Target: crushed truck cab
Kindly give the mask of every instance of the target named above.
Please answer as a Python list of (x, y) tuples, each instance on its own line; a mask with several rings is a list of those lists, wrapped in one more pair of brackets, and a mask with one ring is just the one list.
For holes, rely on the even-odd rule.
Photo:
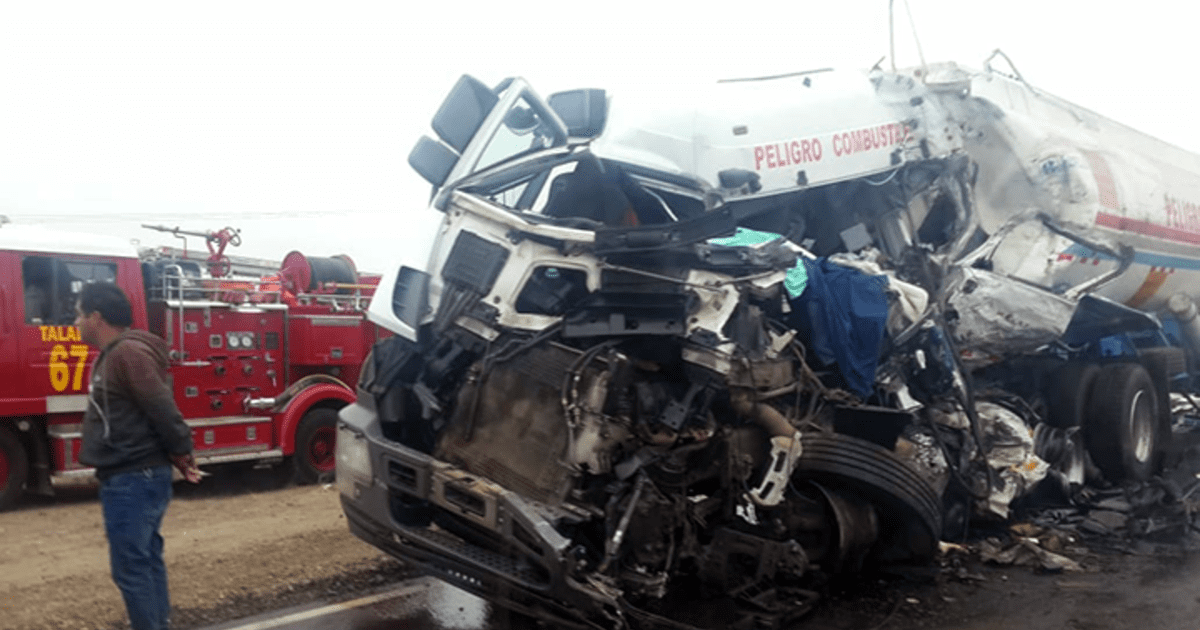
[(397, 335), (376, 344), (338, 427), (338, 486), (352, 532), (368, 542), (454, 584), (527, 614), (578, 627), (715, 626), (780, 626), (811, 609), (819, 576), (856, 571), (869, 564), (928, 561), (945, 533), (959, 531), (967, 518), (1005, 518), (1013, 502), (1044, 482), (1069, 492), (1090, 479), (1144, 478), (1157, 471), (1170, 430), (1170, 392), (1190, 384), (1190, 329), (1156, 312), (1170, 301), (1194, 318), (1195, 233), (1180, 221), (1196, 191), (1197, 158), (1034, 89), (1014, 76), (945, 64), (904, 71), (823, 71), (630, 93), (583, 89), (541, 97), (520, 78), (491, 88), (466, 75), (453, 87), (409, 161), (434, 187), (431, 210), (444, 214), (427, 265), (398, 265), (383, 276), (368, 317)]

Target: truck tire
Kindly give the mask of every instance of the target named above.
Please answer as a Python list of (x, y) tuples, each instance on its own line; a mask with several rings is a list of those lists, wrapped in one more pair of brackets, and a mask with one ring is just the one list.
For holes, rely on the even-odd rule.
[(1166, 452), (1170, 445), (1166, 443), (1172, 438), (1172, 418), (1170, 394), (1173, 377), (1187, 371), (1187, 358), (1183, 349), (1174, 347), (1157, 347), (1142, 350), (1139, 354), (1139, 359), (1150, 375), (1158, 391), (1158, 405), (1159, 431), (1162, 438), (1157, 445), (1160, 451)]
[(802, 439), (802, 453), (796, 463), (793, 475), (795, 479), (810, 479), (834, 488), (850, 492), (871, 502), (880, 520), (880, 539), (875, 548), (876, 559), (886, 562), (926, 561), (935, 556), (942, 529), (942, 515), (941, 502), (937, 491), (911, 467), (893, 453), (873, 443), (846, 435), (845, 434), (804, 435)]
[(1101, 370), (1097, 364), (1074, 361), (1057, 368), (1050, 374), (1044, 395), (1047, 405), (1047, 421), (1050, 426), (1064, 429), (1081, 426), (1088, 410), (1088, 405), (1096, 379)]
[(333, 479), (336, 461), (335, 456), (337, 411), (329, 408), (316, 408), (309, 411), (302, 417), (296, 432), (295, 449), (293, 454), (294, 476), (297, 483), (310, 484)]
[(1094, 462), (1108, 480), (1115, 482), (1126, 480), (1144, 481), (1156, 473), (1161, 453), (1159, 446), (1162, 439), (1158, 408), (1158, 394), (1150, 375), (1142, 365), (1135, 363), (1116, 363), (1103, 366), (1097, 378), (1088, 407), (1089, 412), (1084, 427), (1085, 444)]
[(1157, 347), (1144, 349), (1139, 352), (1139, 358), (1153, 376), (1154, 368), (1161, 366), (1168, 381), (1171, 377), (1187, 371), (1187, 359), (1185, 351), (1181, 348), (1173, 347)]
[(28, 472), (28, 460), (23, 446), (15, 434), (7, 426), (0, 426), (0, 511), (12, 506), (23, 492)]

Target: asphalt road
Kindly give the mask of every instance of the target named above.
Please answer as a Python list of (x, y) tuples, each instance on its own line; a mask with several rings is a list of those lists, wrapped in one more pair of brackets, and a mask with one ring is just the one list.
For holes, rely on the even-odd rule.
[[(1004, 567), (970, 562), (968, 581), (943, 577), (934, 581), (910, 580), (830, 598), (815, 614), (797, 623), (793, 630), (1035, 630), (1200, 630), (1200, 555), (1180, 551), (1167, 554), (1118, 554), (1092, 558), (1086, 572), (1049, 574), (1024, 567)], [(537, 625), (433, 578), (415, 578), (339, 604), (293, 608), (200, 630), (534, 630)]]
[(515, 630), (528, 627), (504, 610), (494, 607), (482, 599), (435, 579), (422, 577), (394, 585), (382, 591), (337, 604), (288, 609), (203, 629), (204, 630), (450, 630)]

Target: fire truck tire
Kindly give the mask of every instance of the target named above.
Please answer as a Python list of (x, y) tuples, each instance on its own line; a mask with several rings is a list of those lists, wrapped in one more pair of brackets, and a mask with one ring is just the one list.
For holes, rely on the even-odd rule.
[(1074, 427), (1082, 426), (1096, 379), (1100, 372), (1100, 368), (1097, 364), (1082, 362), (1070, 362), (1051, 372), (1045, 392), (1045, 398), (1047, 405), (1047, 421), (1052, 426), (1064, 429)]
[(1084, 427), (1085, 445), (1094, 462), (1108, 480), (1115, 482), (1126, 480), (1144, 481), (1156, 473), (1161, 454), (1160, 443), (1163, 438), (1158, 413), (1158, 395), (1152, 379), (1144, 367), (1136, 363), (1116, 363), (1103, 366), (1097, 378), (1088, 407), (1089, 412)]
[(28, 472), (28, 462), (26, 453), (19, 439), (10, 429), (4, 426), (0, 426), (0, 510), (6, 509), (14, 504), (23, 492)]
[(308, 411), (302, 418), (297, 427), (293, 459), (295, 480), (302, 485), (332, 479), (335, 471), (335, 448), (337, 411), (329, 408), (318, 408)]

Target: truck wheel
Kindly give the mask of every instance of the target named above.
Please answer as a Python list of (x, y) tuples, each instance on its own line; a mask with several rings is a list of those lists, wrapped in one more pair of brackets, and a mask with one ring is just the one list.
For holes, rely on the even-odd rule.
[(307, 412), (300, 421), (296, 433), (295, 450), (293, 456), (295, 478), (298, 483), (309, 484), (331, 479), (334, 474), (336, 460), (335, 455), (337, 410), (325, 408), (316, 408)]
[(1065, 429), (1082, 425), (1096, 379), (1100, 372), (1100, 368), (1097, 364), (1082, 362), (1070, 362), (1053, 371), (1050, 375), (1045, 394), (1047, 405), (1047, 422), (1052, 426)]
[(1088, 407), (1089, 413), (1084, 428), (1085, 442), (1094, 462), (1109, 481), (1135, 480), (1144, 481), (1156, 473), (1159, 460), (1161, 433), (1158, 412), (1158, 396), (1152, 380), (1145, 368), (1135, 363), (1118, 363), (1104, 366), (1097, 377)]
[(941, 503), (937, 491), (911, 467), (893, 453), (865, 440), (835, 433), (823, 435), (804, 435), (802, 439), (802, 453), (795, 466), (794, 475), (795, 479), (810, 479), (867, 500), (872, 504), (879, 519), (880, 540), (873, 550), (877, 561), (926, 561), (935, 555), (942, 530), (942, 516)]
[(1187, 371), (1187, 360), (1185, 352), (1181, 348), (1171, 347), (1157, 347), (1142, 350), (1139, 354), (1140, 359), (1156, 386), (1157, 393), (1160, 441), (1157, 445), (1160, 451), (1166, 452), (1170, 446), (1167, 442), (1172, 438), (1172, 418), (1170, 393), (1172, 377)]
[(23, 492), (28, 472), (28, 465), (27, 456), (19, 439), (6, 426), (0, 426), (0, 510), (6, 509), (12, 506)]

